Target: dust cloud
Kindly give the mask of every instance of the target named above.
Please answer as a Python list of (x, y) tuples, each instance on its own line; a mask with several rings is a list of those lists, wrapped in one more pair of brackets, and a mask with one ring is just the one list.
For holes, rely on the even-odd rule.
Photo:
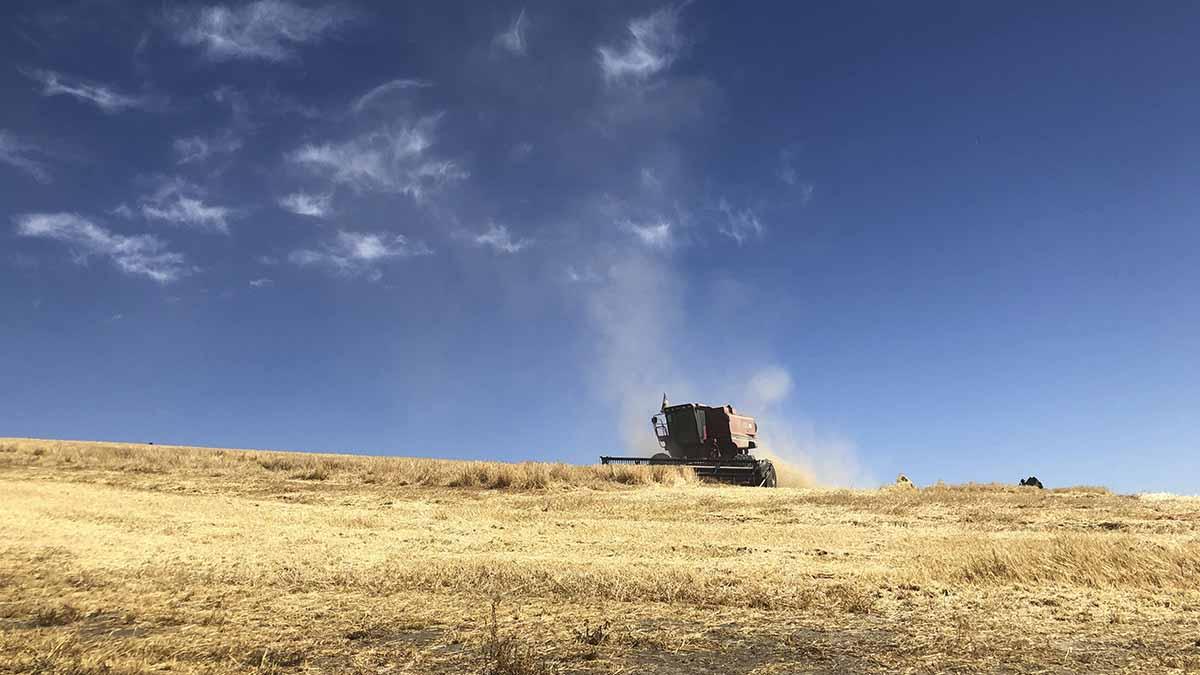
[[(853, 442), (837, 435), (821, 432), (810, 422), (787, 408), (794, 385), (790, 371), (778, 365), (769, 365), (738, 372), (705, 372), (702, 367), (715, 361), (703, 358), (694, 359), (702, 370), (684, 371), (677, 354), (689, 354), (687, 337), (678, 331), (689, 324), (684, 315), (686, 290), (682, 277), (664, 257), (638, 251), (624, 251), (607, 265), (596, 284), (590, 286), (586, 300), (588, 322), (598, 355), (591, 372), (601, 398), (616, 409), (623, 449), (631, 455), (648, 456), (660, 451), (648, 420), (657, 410), (664, 391), (675, 402), (697, 401), (712, 404), (733, 403), (737, 409), (757, 418), (761, 438), (756, 456), (768, 458), (775, 464), (781, 487), (860, 486), (873, 482), (858, 460)], [(693, 386), (691, 378), (704, 381), (704, 386)]]
[(838, 435), (820, 431), (814, 423), (787, 408), (794, 385), (790, 372), (781, 366), (773, 365), (759, 369), (747, 378), (744, 396), (747, 413), (755, 416), (759, 426), (759, 449), (756, 454), (772, 460), (776, 465), (780, 485), (786, 487), (834, 486), (839, 487), (860, 487), (876, 484), (875, 480), (860, 462), (853, 442)]
[(597, 340), (599, 367), (592, 372), (602, 397), (617, 408), (621, 438), (626, 450), (633, 455), (648, 456), (661, 451), (651, 429), (649, 418), (657, 411), (663, 392), (683, 391), (688, 388), (675, 369), (669, 335), (672, 327), (682, 325), (681, 304), (682, 288), (665, 264), (646, 254), (633, 254), (614, 261), (608, 266), (602, 282), (594, 287), (588, 299), (588, 318)]

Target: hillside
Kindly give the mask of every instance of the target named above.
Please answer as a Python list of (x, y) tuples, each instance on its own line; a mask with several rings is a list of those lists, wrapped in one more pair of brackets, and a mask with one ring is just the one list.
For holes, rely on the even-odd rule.
[(0, 672), (124, 673), (153, 671), (236, 672), (543, 673), (1196, 672), (1200, 666), (1200, 499), (1159, 495), (1121, 496), (1096, 487), (1058, 490), (976, 485), (873, 490), (731, 488), (703, 485), (676, 469), (464, 462), (11, 439), (0, 439)]

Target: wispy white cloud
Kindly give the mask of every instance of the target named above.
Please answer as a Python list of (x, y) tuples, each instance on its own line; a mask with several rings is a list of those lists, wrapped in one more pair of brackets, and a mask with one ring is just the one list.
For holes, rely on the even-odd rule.
[(423, 88), (432, 86), (431, 82), (413, 79), (394, 79), (372, 89), (354, 101), (351, 108), (354, 112), (360, 112), (381, 98), (391, 93), (417, 88)]
[(167, 250), (166, 244), (155, 236), (147, 234), (130, 236), (115, 233), (81, 216), (71, 213), (29, 213), (15, 217), (17, 235), (44, 238), (62, 242), (71, 247), (75, 260), (82, 264), (92, 255), (109, 258), (120, 270), (128, 274), (144, 276), (164, 284), (177, 280), (191, 271), (187, 266), (183, 255)]
[(801, 193), (802, 205), (806, 205), (812, 199), (815, 187), (811, 182), (802, 181), (799, 173), (793, 165), (792, 161), (796, 151), (790, 147), (780, 151), (780, 160), (777, 175), (782, 182), (789, 186), (798, 188)]
[(112, 209), (109, 213), (127, 220), (132, 219), (136, 216), (127, 203), (122, 202)]
[(338, 232), (335, 238), (319, 249), (297, 249), (287, 256), (291, 263), (301, 266), (315, 266), (328, 268), (339, 274), (350, 275), (363, 275), (375, 281), (382, 275), (377, 266), (388, 259), (432, 255), (432, 250), (420, 242), (411, 242), (402, 235), (384, 235), (343, 231)]
[(284, 0), (259, 0), (233, 8), (223, 5), (195, 8), (181, 8), (168, 13), (168, 22), (177, 41), (184, 45), (202, 48), (207, 57), (214, 60), (247, 59), (279, 62), (294, 58), (297, 46), (320, 41), (353, 18), (353, 14), (339, 5), (311, 8)]
[(177, 156), (177, 163), (182, 164), (204, 161), (211, 153), (211, 148), (209, 142), (201, 136), (192, 136), (194, 137), (179, 138), (174, 140), (171, 147)]
[(497, 35), (493, 40), (496, 45), (516, 55), (524, 55), (527, 49), (526, 34), (526, 28), (527, 22), (524, 9), (522, 9), (507, 29)]
[(610, 82), (629, 81), (643, 81), (669, 67), (678, 56), (683, 46), (684, 41), (679, 29), (678, 8), (665, 7), (647, 16), (631, 20), (628, 25), (629, 36), (622, 46), (601, 46), (597, 48), (601, 70), (606, 80)]
[(269, 278), (258, 278), (249, 281), (249, 286), (256, 288), (260, 288), (272, 286), (275, 282)]
[(668, 248), (671, 243), (671, 223), (666, 221), (654, 222), (643, 224), (636, 224), (631, 221), (623, 221), (622, 226), (636, 237), (641, 243), (649, 247), (663, 249)]
[(33, 69), (20, 71), (24, 74), (42, 85), (42, 95), (47, 96), (66, 95), (95, 105), (108, 114), (130, 109), (151, 109), (156, 103), (149, 97), (126, 94), (106, 85), (86, 81), (61, 74), (54, 71)]
[(597, 283), (601, 281), (601, 276), (594, 271), (590, 266), (581, 268), (573, 266), (568, 266), (565, 271), (566, 280), (571, 283)]
[(428, 151), (434, 143), (438, 115), (421, 118), (415, 121), (403, 121), (365, 134), (341, 143), (307, 144), (289, 154), (288, 158), (292, 161), (327, 176), (336, 183), (344, 184), (361, 191), (375, 191), (407, 194), (420, 201), (429, 191), (454, 181), (464, 179), (468, 174), (455, 163), (430, 156)]
[(332, 193), (322, 194), (314, 194), (298, 192), (281, 197), (278, 202), (283, 209), (298, 215), (320, 218), (326, 217), (331, 213)]
[(51, 178), (48, 171), (39, 159), (34, 158), (42, 153), (36, 146), (20, 140), (5, 130), (0, 130), (0, 162), (11, 166), (27, 173), (39, 182), (46, 183), (50, 182)]
[(519, 252), (532, 244), (534, 240), (525, 238), (514, 239), (506, 226), (493, 223), (488, 224), (488, 229), (472, 238), (476, 245), (489, 247), (498, 253), (511, 254)]
[(459, 167), (456, 162), (445, 160), (432, 160), (422, 163), (410, 174), (420, 182), (433, 186), (446, 184), (450, 181), (468, 178), (467, 172)]
[(242, 148), (242, 141), (231, 132), (227, 131), (211, 137), (194, 136), (175, 139), (172, 145), (173, 150), (176, 155), (178, 164), (185, 164), (202, 162), (211, 157), (223, 154), (231, 154)]
[(226, 207), (207, 204), (202, 200), (200, 188), (184, 181), (176, 179), (164, 181), (158, 190), (142, 199), (140, 205), (141, 214), (147, 219), (163, 221), (175, 225), (229, 234), (228, 218), (232, 215), (232, 210)]
[(763, 234), (765, 229), (758, 217), (751, 209), (736, 210), (726, 199), (721, 198), (717, 207), (724, 216), (724, 221), (718, 228), (721, 233), (733, 239), (740, 245), (750, 238), (760, 238)]
[(660, 192), (663, 187), (663, 183), (653, 169), (647, 168), (642, 168), (640, 172), (640, 183), (643, 189), (653, 192)]

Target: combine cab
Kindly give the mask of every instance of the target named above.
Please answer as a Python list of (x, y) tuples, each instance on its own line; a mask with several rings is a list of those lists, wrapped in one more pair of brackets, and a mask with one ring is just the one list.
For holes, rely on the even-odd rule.
[(757, 425), (754, 418), (738, 414), (731, 405), (709, 406), (693, 403), (669, 406), (665, 396), (659, 413), (650, 419), (660, 446), (666, 451), (647, 457), (623, 457), (601, 456), (601, 464), (618, 464), (616, 463), (690, 466), (700, 478), (718, 482), (752, 486), (775, 487), (777, 482), (775, 469), (769, 460), (754, 458), (750, 452), (756, 448)]

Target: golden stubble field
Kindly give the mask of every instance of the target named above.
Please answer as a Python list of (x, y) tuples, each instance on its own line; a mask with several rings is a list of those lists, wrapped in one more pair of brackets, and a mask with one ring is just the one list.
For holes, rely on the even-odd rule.
[(1002, 486), (938, 486), (915, 490), (752, 489), (702, 485), (674, 470), (471, 463), (0, 438), (0, 672), (115, 673), (150, 672), (593, 673), (1200, 672), (1200, 500), (1166, 495), (1118, 496), (1096, 488), (1050, 491)]

